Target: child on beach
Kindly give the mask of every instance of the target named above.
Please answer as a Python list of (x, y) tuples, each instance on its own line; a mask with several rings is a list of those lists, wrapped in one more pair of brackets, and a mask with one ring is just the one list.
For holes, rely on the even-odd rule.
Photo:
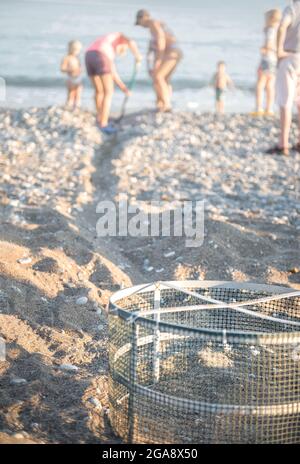
[(81, 100), (82, 84), (82, 71), (79, 56), (82, 48), (82, 44), (78, 40), (74, 40), (69, 42), (68, 49), (68, 53), (63, 59), (61, 65), (61, 71), (67, 74), (67, 99), (66, 106), (73, 109), (80, 107)]
[(224, 61), (219, 61), (217, 67), (217, 71), (213, 77), (212, 84), (215, 89), (216, 95), (216, 112), (220, 114), (224, 114), (225, 109), (225, 105), (224, 100), (225, 93), (229, 87), (233, 88), (234, 86), (233, 82), (231, 78), (227, 73), (226, 69), (226, 65)]
[[(275, 81), (277, 66), (277, 36), (281, 18), (281, 11), (278, 9), (272, 9), (266, 13), (265, 18), (266, 23), (264, 31), (265, 35), (265, 41), (263, 46), (261, 49), (261, 61), (258, 70), (258, 77), (256, 89), (256, 111), (251, 115), (256, 116), (274, 116), (273, 108), (275, 97)], [(263, 104), (263, 95), (265, 90), (266, 92), (266, 110), (264, 113)]]

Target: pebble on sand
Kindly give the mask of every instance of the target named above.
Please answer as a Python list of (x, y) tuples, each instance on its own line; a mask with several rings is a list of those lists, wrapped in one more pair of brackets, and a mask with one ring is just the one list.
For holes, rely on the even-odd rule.
[(76, 372), (80, 369), (76, 366), (71, 364), (65, 363), (67, 364), (61, 364), (59, 367), (60, 371), (61, 370), (72, 372)]
[(88, 302), (88, 298), (86, 297), (79, 297), (76, 301), (76, 305), (82, 306), (87, 304)]
[(26, 257), (18, 259), (17, 263), (18, 262), (20, 264), (30, 264), (32, 261), (33, 260), (29, 257)]
[(10, 382), (13, 385), (23, 385), (27, 383), (27, 380), (23, 378), (14, 377), (16, 378), (12, 378)]
[(165, 258), (169, 258), (175, 256), (175, 251), (170, 251), (172, 252), (168, 252), (164, 254), (164, 256)]

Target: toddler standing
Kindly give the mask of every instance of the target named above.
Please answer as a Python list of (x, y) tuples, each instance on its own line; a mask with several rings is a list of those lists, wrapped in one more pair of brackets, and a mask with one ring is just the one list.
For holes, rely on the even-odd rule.
[(223, 114), (225, 110), (225, 103), (224, 101), (225, 93), (229, 87), (233, 87), (234, 86), (233, 82), (231, 78), (227, 73), (226, 69), (226, 65), (224, 61), (220, 61), (217, 66), (217, 71), (213, 77), (212, 83), (215, 89), (216, 95), (216, 113)]
[(68, 49), (68, 53), (63, 59), (61, 65), (61, 71), (67, 74), (67, 79), (66, 83), (67, 87), (67, 107), (74, 109), (80, 107), (81, 100), (82, 84), (82, 71), (79, 56), (82, 48), (82, 44), (78, 40), (74, 40), (69, 42)]

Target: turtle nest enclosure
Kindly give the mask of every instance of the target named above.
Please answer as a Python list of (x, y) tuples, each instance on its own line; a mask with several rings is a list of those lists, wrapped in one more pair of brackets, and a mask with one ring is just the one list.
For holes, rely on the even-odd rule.
[(110, 368), (109, 385), (110, 421), (115, 432), (126, 443), (180, 444), (239, 443), (300, 443), (300, 293), (281, 287), (243, 283), (186, 281), (182, 282), (160, 282), (121, 290), (112, 296), (109, 307), (109, 356)]

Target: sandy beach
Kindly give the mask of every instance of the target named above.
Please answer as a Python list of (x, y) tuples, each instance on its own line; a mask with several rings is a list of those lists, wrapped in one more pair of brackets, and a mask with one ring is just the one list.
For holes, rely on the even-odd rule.
[[(300, 155), (292, 152), (290, 157), (264, 155), (264, 150), (276, 143), (280, 124), (272, 119), (254, 119), (242, 114), (217, 117), (213, 114), (179, 113), (162, 115), (148, 112), (129, 115), (123, 120), (118, 136), (110, 139), (101, 136), (94, 123), (94, 115), (86, 111), (69, 112), (57, 107), (43, 109), (11, 110), (0, 109), (0, 163), (1, 173), (0, 196), (0, 335), (6, 343), (6, 361), (0, 363), (0, 442), (69, 443), (114, 443), (118, 441), (110, 429), (107, 412), (107, 305), (110, 295), (121, 287), (158, 280), (195, 279), (249, 281), (274, 284), (300, 289), (300, 183), (299, 170)], [(186, 248), (184, 238), (167, 238), (96, 237), (96, 205), (103, 200), (117, 201), (124, 192), (132, 202), (158, 200), (168, 201), (205, 200), (205, 236), (203, 245), (198, 248)], [(292, 142), (296, 141), (296, 124), (293, 125)]]

